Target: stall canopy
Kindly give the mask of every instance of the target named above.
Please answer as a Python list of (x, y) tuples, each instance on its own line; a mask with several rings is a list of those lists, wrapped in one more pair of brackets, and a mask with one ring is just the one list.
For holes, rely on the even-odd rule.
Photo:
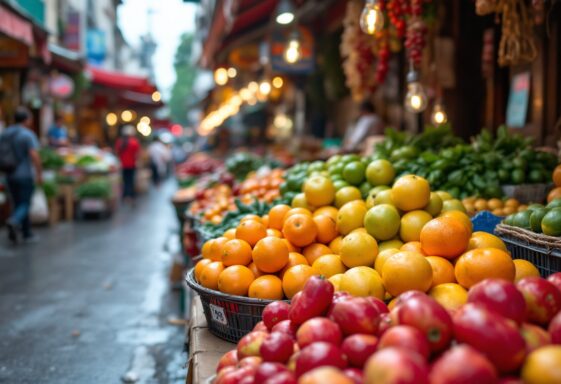
[(129, 75), (121, 72), (111, 71), (90, 66), (87, 67), (87, 72), (93, 84), (101, 85), (102, 86), (119, 90), (140, 93), (146, 95), (150, 95), (158, 89), (151, 83), (147, 77)]

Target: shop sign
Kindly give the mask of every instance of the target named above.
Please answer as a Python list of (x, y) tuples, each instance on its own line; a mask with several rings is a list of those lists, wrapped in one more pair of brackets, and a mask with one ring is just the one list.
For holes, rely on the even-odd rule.
[(506, 117), (506, 123), (509, 128), (523, 128), (526, 124), (530, 87), (530, 72), (525, 72), (513, 76), (511, 83), (511, 87), (508, 102)]
[(249, 70), (259, 63), (259, 46), (256, 44), (250, 44), (248, 45), (241, 46), (232, 50), (229, 55), (228, 60), (230, 64), (239, 70)]
[(65, 99), (69, 97), (73, 94), (74, 90), (74, 82), (72, 78), (67, 75), (63, 74), (58, 74), (53, 76), (52, 76), (49, 82), (49, 91), (51, 95), (57, 98), (61, 99)]
[(87, 32), (86, 52), (87, 58), (89, 63), (96, 65), (102, 64), (105, 59), (106, 55), (106, 39), (105, 32), (100, 29), (89, 29)]
[(63, 44), (65, 48), (78, 52), (82, 51), (81, 50), (81, 16), (79, 12), (74, 10), (72, 10), (67, 13), (67, 18), (64, 32), (63, 37)]
[(287, 63), (284, 58), (284, 53), (293, 32), (290, 28), (280, 29), (275, 29), (272, 34), (271, 39), (271, 63), (274, 72), (298, 75), (304, 75), (313, 72), (315, 66), (314, 45), (314, 37), (307, 28), (300, 26), (298, 28), (301, 51), (301, 57), (298, 62), (291, 64)]

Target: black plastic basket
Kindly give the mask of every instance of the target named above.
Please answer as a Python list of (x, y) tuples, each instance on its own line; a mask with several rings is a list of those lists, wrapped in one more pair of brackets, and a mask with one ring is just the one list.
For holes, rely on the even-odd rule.
[(256, 324), (262, 320), (261, 316), (265, 306), (273, 301), (245, 297), (228, 295), (223, 293), (206, 288), (197, 283), (194, 276), (194, 267), (187, 272), (185, 278), (186, 282), (189, 287), (199, 294), (210, 332), (220, 338), (233, 343), (237, 343), (241, 338), (252, 330)]

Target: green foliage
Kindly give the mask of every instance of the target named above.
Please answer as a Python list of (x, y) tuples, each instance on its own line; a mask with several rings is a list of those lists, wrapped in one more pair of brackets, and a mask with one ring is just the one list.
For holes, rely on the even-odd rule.
[(40, 149), (39, 154), (41, 159), (42, 165), (44, 169), (54, 170), (58, 170), (64, 166), (64, 160), (57, 152), (50, 148), (45, 147)]
[(89, 198), (95, 198), (106, 199), (110, 197), (111, 193), (111, 187), (109, 181), (105, 179), (97, 179), (84, 183), (77, 187), (75, 192), (78, 199)]
[(58, 185), (53, 181), (45, 181), (42, 185), (43, 190), (45, 194), (45, 195), (48, 199), (56, 197), (58, 193)]
[(192, 52), (192, 48), (194, 37), (192, 33), (185, 33), (182, 37), (176, 52), (174, 61), (174, 65), (176, 73), (176, 81), (171, 92), (171, 97), (168, 104), (170, 109), (170, 115), (173, 120), (183, 124), (187, 124), (187, 110), (197, 73), (197, 69), (193, 61)]

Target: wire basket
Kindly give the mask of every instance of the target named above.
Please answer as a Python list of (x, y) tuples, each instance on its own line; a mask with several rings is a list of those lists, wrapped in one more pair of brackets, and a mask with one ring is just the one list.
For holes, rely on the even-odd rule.
[(520, 228), (510, 226), (503, 224), (499, 224), (496, 229), (496, 234), (499, 235), (506, 245), (511, 254), (513, 259), (524, 259), (529, 261), (537, 267), (542, 277), (546, 277), (557, 272), (561, 272), (561, 245), (554, 245), (561, 240), (553, 237), (539, 234)]
[(186, 282), (189, 287), (199, 294), (202, 304), (205, 317), (207, 321), (210, 332), (216, 336), (222, 339), (236, 344), (242, 337), (252, 331), (256, 324), (262, 320), (262, 313), (265, 306), (273, 301), (245, 297), (228, 295), (223, 293), (206, 288), (197, 283), (194, 276), (194, 268), (190, 268), (185, 277)]

